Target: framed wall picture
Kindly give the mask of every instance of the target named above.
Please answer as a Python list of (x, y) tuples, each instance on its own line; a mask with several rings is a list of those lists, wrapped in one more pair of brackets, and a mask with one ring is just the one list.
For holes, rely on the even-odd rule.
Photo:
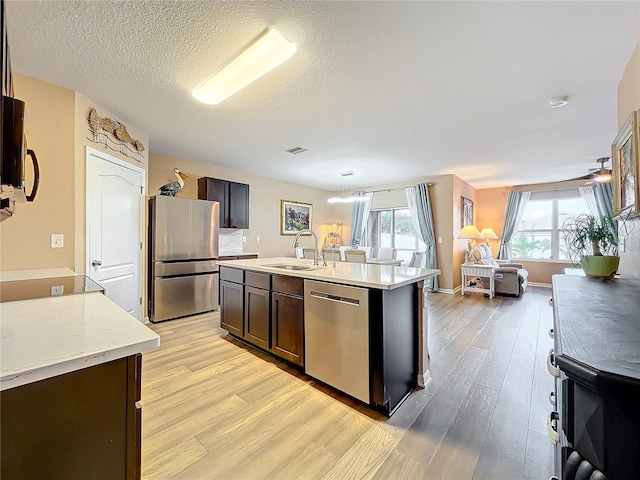
[(281, 209), (280, 216), (281, 230), (280, 235), (295, 235), (301, 230), (311, 228), (312, 222), (313, 205), (305, 203), (286, 200), (281, 200)]
[(613, 187), (614, 201), (614, 213), (624, 209), (629, 209), (636, 214), (640, 213), (640, 176), (639, 153), (640, 136), (638, 122), (638, 112), (632, 112), (619, 132), (612, 145), (612, 159), (614, 183)]
[(461, 222), (460, 229), (467, 225), (473, 225), (473, 201), (463, 196), (461, 198), (461, 209), (460, 224)]

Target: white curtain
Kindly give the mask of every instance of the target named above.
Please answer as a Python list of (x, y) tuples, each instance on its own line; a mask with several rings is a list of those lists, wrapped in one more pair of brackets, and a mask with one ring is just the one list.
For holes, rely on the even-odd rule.
[(593, 187), (579, 187), (578, 189), (583, 199), (585, 200), (592, 215), (599, 216), (595, 195)]
[(362, 244), (362, 237), (364, 233), (371, 208), (371, 204), (374, 193), (356, 192), (353, 195), (360, 198), (364, 197), (366, 200), (354, 201), (352, 209), (352, 225), (350, 241), (351, 248), (356, 248)]

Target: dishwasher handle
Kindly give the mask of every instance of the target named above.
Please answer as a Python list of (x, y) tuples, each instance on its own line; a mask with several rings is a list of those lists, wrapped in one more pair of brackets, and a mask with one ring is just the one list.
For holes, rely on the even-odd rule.
[(351, 305), (360, 306), (360, 300), (342, 296), (330, 294), (322, 292), (311, 290), (310, 295), (315, 298), (323, 300), (327, 300)]

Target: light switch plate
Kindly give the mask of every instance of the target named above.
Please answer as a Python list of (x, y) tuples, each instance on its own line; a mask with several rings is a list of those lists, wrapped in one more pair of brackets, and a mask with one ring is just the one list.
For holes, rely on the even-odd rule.
[(245, 243), (246, 243), (247, 239), (246, 240), (246, 236), (243, 236), (242, 238), (242, 242)]
[(63, 248), (64, 244), (64, 235), (62, 234), (51, 234), (51, 248)]
[(438, 237), (437, 240), (438, 243), (441, 244), (442, 244), (442, 237)]

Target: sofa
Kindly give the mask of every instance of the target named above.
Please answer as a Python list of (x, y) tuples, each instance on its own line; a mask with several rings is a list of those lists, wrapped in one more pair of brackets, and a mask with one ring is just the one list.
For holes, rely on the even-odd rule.
[[(485, 245), (474, 245), (472, 249), (473, 260), (475, 264), (489, 265), (493, 266), (495, 293), (498, 295), (505, 295), (518, 296), (524, 293), (527, 287), (528, 271), (524, 269), (522, 264), (508, 261), (503, 261), (494, 259), (490, 248)], [(489, 284), (489, 278), (480, 278), (483, 284)]]

